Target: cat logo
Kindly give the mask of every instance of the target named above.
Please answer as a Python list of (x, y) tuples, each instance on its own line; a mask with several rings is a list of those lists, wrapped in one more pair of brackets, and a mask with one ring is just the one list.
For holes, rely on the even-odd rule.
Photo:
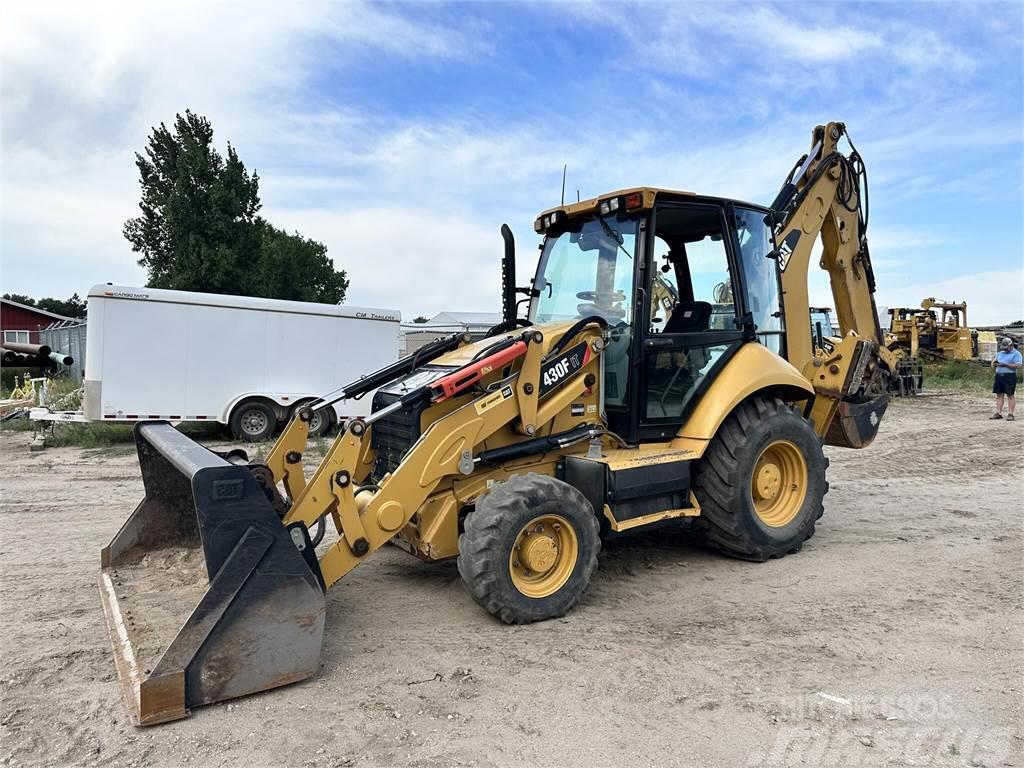
[(474, 407), (478, 414), (482, 414), (513, 396), (513, 392), (512, 387), (505, 385), (502, 389), (491, 394), (475, 402)]
[(801, 236), (800, 229), (793, 229), (787, 236), (779, 246), (778, 251), (779, 267), (781, 272), (785, 272), (790, 259)]

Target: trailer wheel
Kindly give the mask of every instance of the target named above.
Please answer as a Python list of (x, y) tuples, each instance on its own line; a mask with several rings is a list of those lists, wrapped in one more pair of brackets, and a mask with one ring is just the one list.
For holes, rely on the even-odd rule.
[(241, 402), (233, 411), (230, 420), (230, 426), (235, 439), (257, 442), (269, 439), (276, 429), (277, 419), (274, 409), (264, 402), (254, 400)]
[(458, 570), (474, 601), (506, 624), (520, 624), (562, 616), (577, 603), (589, 584), (601, 545), (598, 522), (591, 505), (577, 489), (557, 479), (542, 474), (528, 473), (494, 485), (490, 492), (480, 498), (466, 519), (464, 532), (459, 539)]
[[(314, 412), (310, 421), (308, 433), (310, 437), (318, 437), (323, 435), (329, 431), (333, 425), (333, 409), (329, 408), (324, 408)], [(293, 411), (293, 416), (295, 411), (304, 404), (299, 404)]]

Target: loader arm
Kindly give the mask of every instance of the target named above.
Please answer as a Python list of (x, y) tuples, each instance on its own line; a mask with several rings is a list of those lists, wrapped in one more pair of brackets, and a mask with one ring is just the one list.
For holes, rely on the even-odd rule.
[[(835, 122), (813, 129), (811, 151), (799, 161), (773, 203), (770, 217), (777, 243), (774, 254), (779, 263), (786, 321), (786, 358), (809, 379), (817, 392), (810, 416), (817, 432), (831, 444), (861, 447), (872, 440), (885, 407), (886, 380), (895, 367), (895, 358), (885, 346), (874, 299), (875, 281), (867, 240), (867, 188), (863, 162), (851, 143), (851, 153), (844, 156), (837, 145), (846, 132), (844, 124)], [(833, 347), (815, 351), (807, 318), (809, 304), (808, 277), (812, 249), (820, 237), (822, 248), (820, 267), (828, 271), (841, 340)]]
[(376, 388), (410, 372), (445, 353), (469, 342), (469, 336), (465, 334), (453, 334), (430, 343), (411, 354), (389, 365), (303, 405), (298, 409), (275, 443), (265, 462), (272, 475), (273, 486), (283, 485), (290, 501), (298, 499), (305, 488), (306, 482), (302, 465), (302, 460), (309, 436), (309, 430), (314, 411), (327, 408), (342, 399), (363, 397)]
[(434, 403), (465, 394), (469, 388), (515, 360), (523, 359), (518, 371), (493, 383), (482, 393), (431, 424), (393, 472), (382, 479), (378, 486), (362, 485), (370, 471), (369, 446), (373, 424), (384, 411), (375, 412), (368, 420), (353, 421), (333, 445), (283, 521), (286, 526), (299, 522), (308, 527), (329, 513), (340, 536), (318, 560), (325, 585), (331, 586), (399, 532), (444, 479), (471, 475), (477, 466), (477, 446), (508, 425), (529, 438), (596, 382), (603, 333), (597, 320), (581, 329), (578, 323), (566, 332), (587, 345), (588, 354), (581, 368), (563, 381), (553, 393), (539, 401), (541, 364), (545, 357), (558, 349), (559, 336), (530, 329), (509, 346), (445, 376), (427, 387), (428, 394), (409, 393), (408, 399), (429, 396)]

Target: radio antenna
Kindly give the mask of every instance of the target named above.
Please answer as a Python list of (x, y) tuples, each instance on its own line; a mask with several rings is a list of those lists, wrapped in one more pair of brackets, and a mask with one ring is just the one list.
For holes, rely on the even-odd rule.
[(563, 167), (562, 184), (561, 189), (561, 205), (564, 205), (565, 184), (566, 178), (567, 164), (564, 164)]

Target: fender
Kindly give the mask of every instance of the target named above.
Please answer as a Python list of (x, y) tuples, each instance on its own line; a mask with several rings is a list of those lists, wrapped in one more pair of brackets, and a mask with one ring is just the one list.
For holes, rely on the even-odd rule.
[(778, 355), (756, 342), (747, 342), (732, 357), (718, 373), (671, 444), (674, 449), (693, 451), (699, 457), (724, 420), (742, 400), (760, 391), (793, 402), (813, 399), (815, 394), (812, 385), (795, 367)]
[[(242, 401), (253, 398), (257, 398), (271, 401), (281, 408), (286, 413), (299, 402), (315, 399), (316, 395), (309, 393), (281, 393), (252, 391), (239, 394), (231, 399), (224, 408), (218, 421), (223, 424), (228, 424), (233, 410)], [(337, 416), (338, 413), (336, 405), (334, 409)]]

